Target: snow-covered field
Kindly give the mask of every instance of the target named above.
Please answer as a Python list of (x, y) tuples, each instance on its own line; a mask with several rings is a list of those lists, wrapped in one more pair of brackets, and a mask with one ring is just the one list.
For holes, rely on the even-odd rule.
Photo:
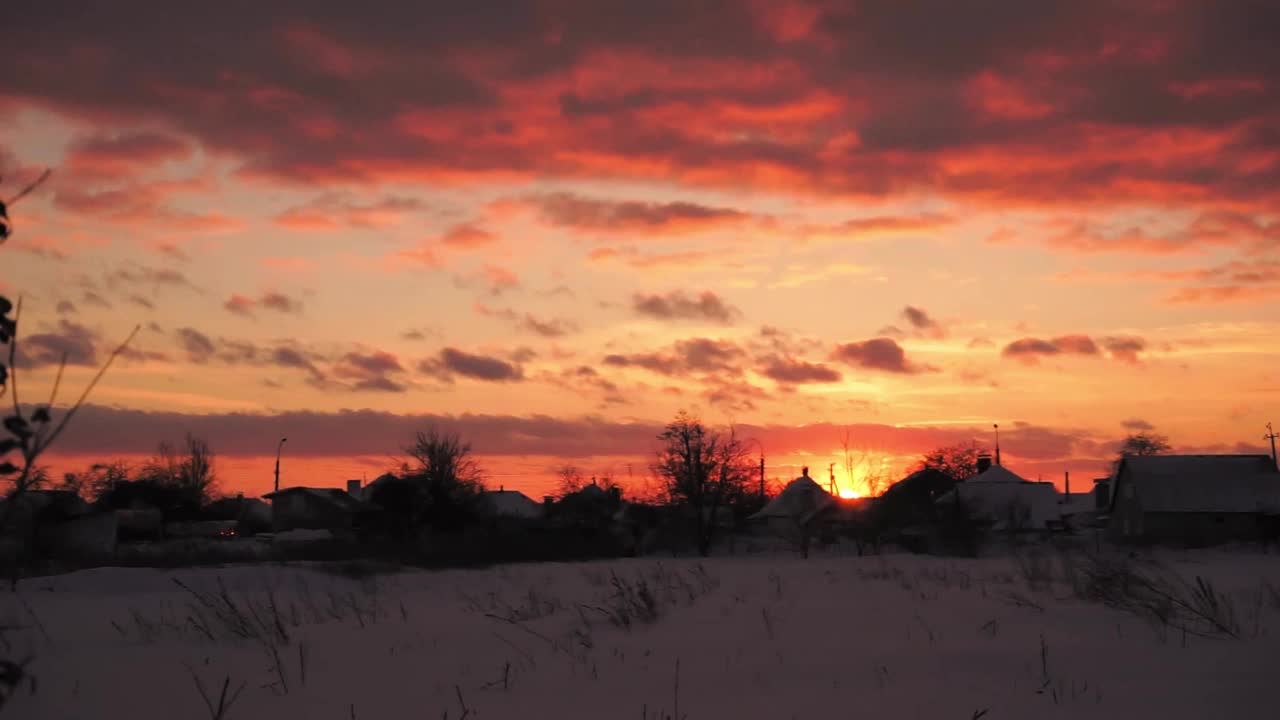
[(793, 556), (621, 561), (435, 572), (406, 571), (357, 579), (314, 567), (250, 566), (192, 570), (100, 569), (26, 581), (0, 595), (0, 622), (9, 656), (34, 655), (35, 693), (23, 687), (0, 717), (129, 720), (215, 717), (225, 683), (224, 718), (690, 718), (1109, 718), (1274, 718), (1280, 716), (1280, 556), (1208, 551), (1164, 557), (1184, 578), (1209, 577), (1231, 600), (1239, 639), (1186, 636), (1128, 613), (1075, 599), (1055, 556), (1020, 563), (1009, 557), (967, 560), (906, 556), (797, 558)]

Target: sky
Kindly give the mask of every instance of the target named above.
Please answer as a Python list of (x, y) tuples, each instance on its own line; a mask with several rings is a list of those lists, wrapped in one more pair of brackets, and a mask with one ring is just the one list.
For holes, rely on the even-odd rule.
[(269, 491), (277, 439), (287, 435), (280, 484), (330, 486), (382, 472), (417, 431), (433, 425), (464, 434), (495, 485), (546, 493), (559, 464), (643, 484), (663, 425), (682, 409), (759, 442), (771, 477), (793, 478), (806, 463), (823, 479), (847, 439), (862, 464), (899, 475), (922, 450), (959, 441), (991, 442), (998, 422), (1004, 465), (1030, 479), (1098, 478), (1125, 433), (1156, 430), (1186, 452), (1259, 452), (1280, 393), (1280, 60), (1269, 29), (1280, 25), (1275, 2), (1163, 0), (1108, 2), (577, 1), (341, 3), (320, 0), (178, 8), (166, 2), (41, 3), (5, 17), (6, 71), (0, 81), (0, 197), (8, 198), (48, 166), (54, 175), (11, 209), (15, 233), (0, 250), (0, 292), (23, 298), (19, 360), (22, 401), (38, 402), (67, 353), (62, 399), (70, 399), (136, 324), (142, 329), (47, 461), (58, 472), (117, 457), (140, 462), (162, 441), (200, 433), (217, 451), (224, 490)]

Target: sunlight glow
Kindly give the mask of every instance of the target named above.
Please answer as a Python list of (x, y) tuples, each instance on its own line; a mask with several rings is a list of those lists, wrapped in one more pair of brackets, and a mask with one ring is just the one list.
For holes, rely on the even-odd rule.
[(843, 488), (839, 490), (839, 497), (845, 499), (855, 499), (860, 497), (860, 493), (851, 488)]

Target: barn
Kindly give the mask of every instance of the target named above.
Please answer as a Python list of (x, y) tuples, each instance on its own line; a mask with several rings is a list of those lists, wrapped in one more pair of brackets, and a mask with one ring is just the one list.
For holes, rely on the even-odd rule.
[(1260, 538), (1268, 518), (1280, 514), (1280, 473), (1270, 457), (1265, 455), (1161, 455), (1157, 456), (1130, 456), (1123, 459), (1114, 476), (1109, 508), (1108, 535), (1113, 541), (1154, 542), (1201, 545)]

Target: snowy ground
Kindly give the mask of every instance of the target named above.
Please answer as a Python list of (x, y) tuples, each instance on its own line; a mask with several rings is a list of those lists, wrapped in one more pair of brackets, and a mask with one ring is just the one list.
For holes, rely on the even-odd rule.
[(1008, 558), (962, 560), (906, 556), (797, 558), (793, 556), (623, 561), (440, 572), (408, 571), (357, 580), (317, 568), (258, 566), (189, 570), (100, 569), (26, 581), (0, 595), (0, 624), (11, 627), (2, 634), (11, 656), (34, 655), (35, 693), (23, 688), (0, 716), (23, 718), (217, 718), (202, 698), (197, 678), (215, 707), (225, 681), (229, 698), (243, 688), (222, 718), (666, 718), (1058, 718), (1275, 718), (1280, 647), (1280, 557), (1203, 551), (1165, 558), (1182, 576), (1208, 576), (1232, 598), (1240, 640), (1184, 636), (1124, 612), (1077, 600), (1062, 579), (1033, 590), (1022, 567), (1061, 572), (1053, 556), (1031, 565)]

